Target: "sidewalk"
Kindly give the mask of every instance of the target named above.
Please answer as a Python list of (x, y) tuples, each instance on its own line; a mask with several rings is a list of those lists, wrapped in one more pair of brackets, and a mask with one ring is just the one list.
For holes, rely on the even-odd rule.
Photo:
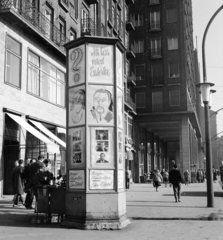
[(71, 239), (80, 240), (84, 239), (89, 240), (122, 240), (126, 239), (131, 240), (163, 240), (164, 238), (168, 240), (202, 240), (206, 239), (211, 240), (223, 240), (223, 191), (218, 183), (214, 183), (214, 187), (215, 195), (214, 200), (215, 208), (207, 208), (206, 183), (193, 183), (188, 186), (182, 185), (182, 191), (181, 202), (175, 202), (172, 188), (162, 185), (157, 193), (151, 184), (131, 184), (130, 188), (127, 192), (127, 214), (132, 224), (121, 230), (113, 231), (87, 231), (75, 229), (68, 229), (63, 227), (57, 223), (48, 224), (44, 223), (33, 223), (32, 220), (36, 215), (32, 210), (27, 210), (23, 207), (14, 209), (12, 206), (12, 195), (0, 200), (0, 240), (5, 239), (9, 240), (13, 239), (34, 240), (57, 240), (61, 239), (66, 240)]

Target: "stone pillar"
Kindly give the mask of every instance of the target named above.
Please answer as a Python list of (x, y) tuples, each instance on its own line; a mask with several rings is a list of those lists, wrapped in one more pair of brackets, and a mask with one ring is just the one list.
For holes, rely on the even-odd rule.
[(67, 155), (67, 179), (65, 219), (62, 224), (68, 227), (84, 229), (120, 229), (128, 225), (130, 222), (126, 215), (125, 165), (124, 150), (124, 105), (123, 96), (124, 76), (123, 72), (124, 66), (124, 48), (117, 38), (109, 38), (85, 36), (66, 44), (67, 54), (67, 71), (68, 75), (67, 84)]
[(182, 174), (187, 168), (190, 172), (190, 146), (189, 129), (189, 121), (188, 117), (182, 115), (181, 122), (179, 122), (180, 126), (179, 127), (180, 131), (179, 135), (180, 134), (180, 170)]

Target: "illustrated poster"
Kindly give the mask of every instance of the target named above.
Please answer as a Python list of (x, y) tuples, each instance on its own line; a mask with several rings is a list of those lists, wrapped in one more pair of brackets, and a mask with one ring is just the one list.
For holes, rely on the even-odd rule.
[(114, 140), (113, 142), (114, 136), (114, 129), (112, 128), (106, 128), (100, 127), (102, 128), (96, 128), (92, 127), (91, 130), (91, 140), (90, 138), (91, 144), (91, 160), (92, 166), (103, 167), (110, 167), (114, 166)]
[(83, 166), (85, 162), (86, 159), (85, 154), (85, 128), (83, 127), (79, 127), (81, 128), (77, 128), (69, 129), (70, 150), (70, 164), (72, 165), (79, 166)]
[(118, 127), (123, 128), (123, 92), (121, 90), (117, 89), (117, 121)]
[(103, 189), (114, 189), (114, 171), (112, 170), (90, 170), (90, 189), (94, 190)]
[(108, 86), (104, 87), (95, 85), (93, 86), (89, 86), (88, 103), (88, 119), (89, 123), (93, 124), (102, 125), (114, 125), (114, 105), (113, 92), (113, 88), (112, 86)]
[(68, 114), (69, 118), (69, 127), (85, 124), (85, 110), (86, 100), (85, 87), (83, 86), (79, 86), (81, 87), (70, 88), (69, 91), (69, 110)]
[(83, 45), (81, 46), (76, 47), (78, 48), (70, 49), (69, 52), (69, 60), (68, 58), (69, 64), (69, 80), (68, 78), (69, 87), (77, 85), (85, 82), (85, 46)]
[(69, 188), (76, 189), (85, 189), (85, 185), (84, 170), (70, 170), (69, 173)]
[(92, 82), (106, 84), (113, 84), (114, 80), (114, 76), (113, 57), (113, 46), (109, 45), (97, 44), (88, 44), (87, 47), (87, 73), (88, 83)]

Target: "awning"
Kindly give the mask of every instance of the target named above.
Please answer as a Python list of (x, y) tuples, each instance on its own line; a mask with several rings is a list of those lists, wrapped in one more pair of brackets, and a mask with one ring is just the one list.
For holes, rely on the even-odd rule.
[(66, 129), (64, 128), (57, 127), (57, 132), (60, 133), (66, 134)]
[(50, 137), (50, 138), (54, 140), (63, 147), (66, 148), (66, 143), (60, 139), (45, 127), (44, 126), (44, 125), (39, 122), (31, 120), (28, 120), (32, 123), (40, 130)]
[(20, 117), (16, 115), (8, 113), (6, 114), (9, 116), (22, 127), (24, 128), (33, 135), (45, 143), (46, 143), (47, 148), (47, 152), (52, 154), (57, 153), (59, 154), (60, 152), (59, 147), (60, 146), (54, 143), (49, 139), (33, 127), (25, 121)]

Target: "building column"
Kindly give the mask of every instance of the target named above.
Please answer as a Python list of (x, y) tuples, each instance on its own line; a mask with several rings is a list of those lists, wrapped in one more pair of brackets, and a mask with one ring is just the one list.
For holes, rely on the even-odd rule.
[[(179, 133), (180, 145), (180, 160), (179, 162), (180, 166), (180, 170), (182, 174), (187, 168), (190, 172), (190, 141), (189, 128), (189, 124), (188, 117), (184, 116), (182, 116), (179, 128), (180, 129)], [(177, 163), (178, 165), (178, 162)]]

